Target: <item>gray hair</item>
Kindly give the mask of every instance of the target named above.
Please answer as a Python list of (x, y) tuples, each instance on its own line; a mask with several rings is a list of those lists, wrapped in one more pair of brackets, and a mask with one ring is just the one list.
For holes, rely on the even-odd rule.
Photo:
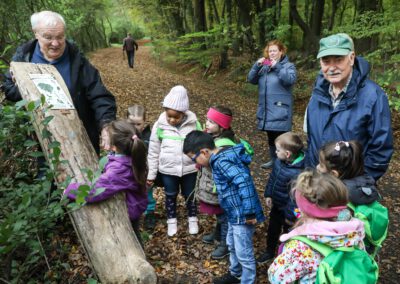
[(38, 24), (41, 23), (46, 26), (55, 27), (58, 23), (62, 23), (65, 30), (66, 26), (65, 21), (63, 17), (59, 14), (55, 12), (49, 11), (42, 11), (32, 14), (30, 20), (31, 20), (31, 24), (32, 30), (36, 31), (35, 30)]

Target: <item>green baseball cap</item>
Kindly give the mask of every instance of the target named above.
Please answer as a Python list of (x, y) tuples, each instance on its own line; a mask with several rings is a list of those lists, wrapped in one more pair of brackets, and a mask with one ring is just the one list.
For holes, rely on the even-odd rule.
[(318, 53), (317, 58), (318, 59), (322, 57), (335, 55), (342, 56), (346, 55), (353, 51), (354, 51), (354, 45), (352, 40), (351, 37), (344, 33), (341, 33), (333, 35), (321, 39), (320, 42), (320, 48)]

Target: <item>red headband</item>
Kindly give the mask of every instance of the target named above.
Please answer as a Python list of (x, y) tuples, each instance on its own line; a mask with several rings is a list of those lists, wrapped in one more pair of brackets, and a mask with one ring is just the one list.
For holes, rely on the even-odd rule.
[(232, 118), (233, 117), (222, 113), (218, 111), (213, 108), (210, 108), (207, 114), (207, 118), (213, 121), (223, 128), (225, 129), (229, 129), (231, 125)]
[(332, 218), (337, 217), (340, 211), (347, 208), (347, 206), (340, 206), (325, 208), (318, 207), (316, 204), (312, 203), (301, 194), (299, 190), (296, 190), (295, 193), (296, 202), (301, 211), (311, 217), (322, 218)]

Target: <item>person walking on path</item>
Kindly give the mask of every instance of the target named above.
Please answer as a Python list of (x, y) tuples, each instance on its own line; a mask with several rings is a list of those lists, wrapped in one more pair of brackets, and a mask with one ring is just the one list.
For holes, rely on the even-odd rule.
[(123, 43), (123, 52), (126, 51), (128, 62), (129, 67), (133, 69), (134, 63), (135, 49), (137, 52), (138, 48), (138, 45), (134, 39), (132, 38), (131, 33), (128, 33), (126, 38), (124, 38)]

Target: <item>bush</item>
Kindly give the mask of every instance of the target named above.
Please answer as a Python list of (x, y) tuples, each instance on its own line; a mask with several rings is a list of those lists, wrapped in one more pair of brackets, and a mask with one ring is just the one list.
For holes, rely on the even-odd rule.
[[(61, 191), (53, 188), (54, 172), (47, 168), (41, 170), (42, 176), (41, 180), (35, 176), (38, 174), (37, 159), (43, 155), (38, 150), (38, 144), (33, 137), (33, 128), (30, 122), (30, 112), (22, 109), (24, 102), (14, 105), (0, 105), (0, 211), (0, 265), (2, 269), (2, 279), (16, 283), (36, 283), (46, 279), (54, 281), (57, 270), (65, 270), (59, 254), (50, 260), (47, 255), (54, 250), (52, 240), (57, 231), (56, 224), (64, 219), (64, 202), (61, 198)], [(53, 153), (60, 152), (56, 142), (53, 148)], [(36, 105), (31, 103), (28, 108), (34, 109)], [(53, 160), (58, 163), (56, 154)], [(44, 120), (44, 124), (49, 122)], [(48, 275), (52, 275), (51, 280)]]

